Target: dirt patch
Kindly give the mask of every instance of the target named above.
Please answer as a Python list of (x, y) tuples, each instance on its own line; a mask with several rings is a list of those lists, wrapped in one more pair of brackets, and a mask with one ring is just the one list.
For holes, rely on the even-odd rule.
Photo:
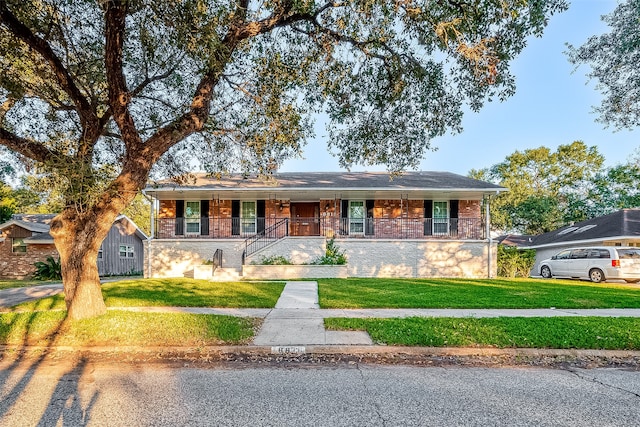
[(117, 365), (122, 368), (127, 366), (152, 365), (168, 367), (221, 368), (239, 369), (260, 367), (307, 368), (356, 366), (364, 364), (402, 365), (433, 367), (538, 367), (554, 369), (592, 368), (617, 368), (640, 370), (640, 352), (577, 350), (486, 349), (481, 348), (465, 349), (368, 347), (338, 348), (325, 347), (316, 349), (310, 348), (301, 354), (274, 354), (267, 348), (236, 347), (180, 348), (52, 348), (47, 349), (34, 347), (18, 349), (5, 348), (0, 351), (0, 368), (15, 367), (19, 363), (29, 365), (37, 364), (50, 366), (72, 364), (82, 360), (97, 364)]

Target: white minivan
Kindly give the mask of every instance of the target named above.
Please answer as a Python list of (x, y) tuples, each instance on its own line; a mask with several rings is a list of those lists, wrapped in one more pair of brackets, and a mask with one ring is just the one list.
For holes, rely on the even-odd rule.
[(630, 283), (640, 282), (640, 247), (623, 247), (603, 246), (599, 247), (573, 248), (564, 250), (548, 259), (542, 261), (539, 266), (539, 273), (543, 278), (560, 277), (565, 277), (585, 279), (598, 283), (608, 279), (620, 279)]

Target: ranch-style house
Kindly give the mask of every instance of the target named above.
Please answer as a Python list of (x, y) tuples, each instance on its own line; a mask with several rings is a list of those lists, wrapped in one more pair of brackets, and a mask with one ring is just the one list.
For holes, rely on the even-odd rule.
[[(307, 264), (323, 254), (327, 239), (334, 238), (339, 248), (345, 252), (348, 261), (338, 274), (353, 277), (488, 277), (496, 274), (496, 247), (489, 235), (489, 200), (506, 188), (448, 172), (410, 172), (391, 178), (389, 174), (364, 172), (334, 173), (277, 173), (267, 179), (237, 174), (218, 178), (197, 173), (191, 183), (179, 184), (169, 181), (149, 184), (144, 192), (152, 198), (152, 238), (145, 243), (145, 276), (150, 277), (214, 276), (225, 277), (225, 273), (244, 278), (279, 277), (284, 273), (267, 272), (258, 265), (264, 257), (282, 256), (297, 264)], [(333, 275), (330, 268), (314, 269), (291, 270), (293, 277), (324, 277)]]

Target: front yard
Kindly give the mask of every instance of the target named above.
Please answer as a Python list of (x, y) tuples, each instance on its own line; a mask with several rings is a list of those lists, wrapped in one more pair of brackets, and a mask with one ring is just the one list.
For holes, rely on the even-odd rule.
[(475, 308), (479, 309), (502, 308), (640, 308), (640, 286), (611, 283), (596, 284), (591, 282), (564, 280), (518, 279), (371, 279), (352, 278), (348, 279), (318, 279), (321, 308)]
[[(324, 308), (634, 308), (640, 307), (640, 287), (631, 285), (558, 280), (520, 279), (465, 280), (459, 279), (319, 279), (320, 306)], [(198, 346), (249, 343), (261, 320), (226, 316), (174, 313), (141, 313), (113, 310), (98, 318), (72, 323), (64, 322), (64, 300), (62, 294), (35, 302), (22, 304), (0, 315), (0, 343), (12, 346), (35, 345), (104, 346)], [(559, 317), (555, 318), (495, 318), (327, 319), (326, 328), (340, 330), (366, 330), (377, 343), (390, 345), (433, 346), (625, 349), (640, 350), (640, 318), (597, 318)], [(159, 306), (257, 308), (273, 308), (284, 286), (284, 282), (245, 282), (219, 283), (189, 279), (134, 279), (103, 284), (103, 295), (109, 308)]]

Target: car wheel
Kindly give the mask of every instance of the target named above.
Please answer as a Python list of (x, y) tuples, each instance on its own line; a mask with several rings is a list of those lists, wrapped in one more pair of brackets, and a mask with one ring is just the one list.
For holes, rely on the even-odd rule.
[(605, 280), (604, 273), (599, 269), (592, 269), (589, 273), (589, 277), (591, 281), (595, 283), (599, 283)]
[(541, 276), (546, 279), (548, 279), (552, 277), (551, 271), (549, 267), (545, 265), (546, 266), (542, 266), (541, 271)]

